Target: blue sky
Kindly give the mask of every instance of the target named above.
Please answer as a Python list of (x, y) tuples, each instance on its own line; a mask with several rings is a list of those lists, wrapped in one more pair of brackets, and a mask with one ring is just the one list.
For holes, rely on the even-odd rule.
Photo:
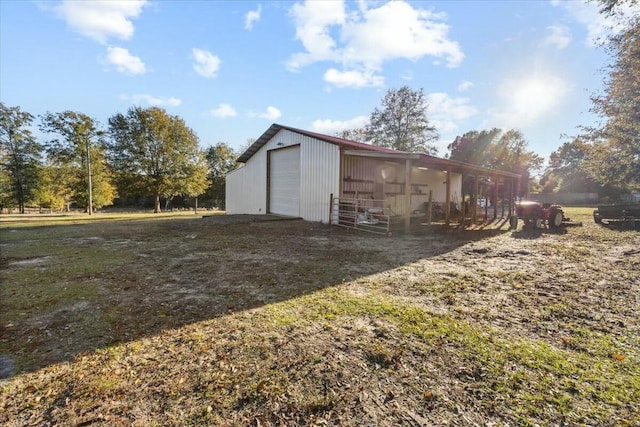
[(439, 155), (445, 155), (447, 144), (466, 131), (492, 128), (521, 129), (533, 151), (545, 156), (562, 144), (561, 134), (576, 134), (576, 126), (592, 124), (595, 119), (589, 112), (589, 94), (601, 90), (607, 56), (597, 42), (615, 24), (597, 13), (597, 4), (578, 1), (322, 1), (300, 2), (278, 1), (4, 1), (0, 1), (0, 101), (38, 115), (51, 111), (75, 110), (86, 113), (105, 125), (109, 117), (134, 105), (159, 106), (180, 117), (198, 134), (203, 148), (225, 141), (236, 149), (263, 133), (272, 122), (329, 134), (345, 129), (363, 126), (388, 89), (407, 85), (415, 89), (423, 88), (429, 102), (428, 119), (440, 130)]

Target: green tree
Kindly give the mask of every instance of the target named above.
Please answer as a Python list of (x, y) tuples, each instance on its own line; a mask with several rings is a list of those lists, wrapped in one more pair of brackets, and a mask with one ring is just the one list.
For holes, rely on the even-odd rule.
[(15, 207), (16, 203), (11, 188), (11, 182), (9, 174), (3, 169), (0, 169), (0, 215), (6, 207), (9, 211), (10, 210)]
[(223, 142), (219, 142), (215, 146), (209, 147), (206, 151), (206, 157), (209, 168), (209, 179), (211, 184), (206, 193), (207, 200), (215, 206), (224, 209), (225, 207), (225, 199), (226, 193), (225, 188), (226, 174), (238, 167), (236, 161), (238, 154), (229, 145)]
[[(528, 149), (528, 144), (521, 131), (511, 130), (503, 131), (496, 128), (487, 131), (470, 131), (456, 138), (448, 147), (450, 159), (469, 163), (488, 168), (521, 174), (520, 189), (531, 188), (533, 182), (530, 178), (534, 171), (538, 171), (542, 166), (544, 159)], [(464, 183), (465, 191), (471, 191), (470, 182)]]
[(126, 114), (116, 114), (109, 119), (109, 128), (111, 139), (109, 146), (109, 156), (120, 182), (136, 180), (138, 189), (154, 196), (154, 212), (160, 212), (160, 197), (171, 198), (176, 195), (183, 195), (194, 197), (204, 192), (208, 185), (207, 174), (207, 164), (203, 151), (198, 148), (198, 139), (193, 130), (189, 128), (181, 118), (167, 114), (165, 110), (155, 107), (151, 108), (131, 107)]
[(336, 133), (335, 135), (340, 138), (358, 142), (366, 143), (368, 139), (367, 134), (365, 128), (356, 128), (352, 129), (346, 129)]
[(457, 136), (453, 142), (448, 145), (449, 154), (446, 156), (452, 160), (460, 161), (486, 167), (491, 167), (491, 163), (493, 150), (496, 141), (502, 132), (500, 129), (495, 128), (488, 131), (484, 130), (480, 131), (471, 131), (467, 132), (461, 136)]
[(74, 196), (73, 188), (77, 178), (77, 173), (73, 169), (71, 165), (54, 162), (47, 162), (41, 169), (42, 183), (37, 194), (38, 204), (42, 207), (58, 211), (68, 210)]
[(376, 107), (370, 116), (369, 124), (365, 128), (367, 139), (375, 145), (411, 152), (422, 152), (434, 155), (438, 150), (432, 143), (438, 139), (438, 134), (435, 128), (431, 126), (427, 118), (427, 111), (428, 105), (423, 90), (413, 90), (406, 85), (398, 89), (389, 89), (382, 100), (380, 108)]
[(528, 144), (522, 133), (516, 130), (509, 130), (505, 131), (495, 128), (488, 131), (470, 131), (456, 138), (448, 147), (449, 152), (448, 158), (485, 167), (526, 175), (530, 175), (541, 168), (544, 160), (542, 157), (533, 152), (528, 150)]
[(45, 144), (49, 158), (53, 164), (69, 173), (68, 188), (65, 193), (71, 192), (73, 202), (81, 206), (85, 206), (85, 211), (91, 214), (93, 209), (112, 204), (116, 194), (106, 162), (104, 131), (99, 128), (99, 124), (91, 117), (83, 113), (71, 111), (65, 111), (60, 113), (47, 113), (42, 117), (41, 130), (56, 136)]
[(4, 183), (5, 203), (12, 204), (11, 199), (16, 200), (20, 214), (24, 213), (26, 204), (33, 201), (40, 182), (39, 169), (41, 162), (42, 145), (36, 141), (29, 128), (34, 118), (30, 113), (21, 111), (19, 107), (8, 107), (0, 101), (0, 173), (5, 174)]
[(611, 185), (626, 190), (636, 190), (640, 188), (640, 42), (640, 16), (629, 20), (623, 31), (610, 37), (607, 50), (614, 62), (607, 68), (608, 72), (604, 93), (592, 97), (592, 110), (603, 119), (601, 126), (583, 128), (585, 133), (580, 137), (593, 144), (584, 167), (594, 179), (604, 186)]
[[(586, 168), (586, 162), (589, 157), (592, 147), (580, 138), (575, 138), (571, 141), (567, 142), (549, 155), (549, 163), (545, 171), (544, 177), (553, 177), (557, 186), (556, 190), (560, 192), (588, 192), (599, 191), (600, 187), (589, 175)], [(544, 179), (545, 187), (550, 187), (549, 179)]]
[(600, 12), (604, 14), (609, 16), (614, 15), (619, 11), (620, 6), (627, 5), (634, 5), (638, 4), (638, 0), (597, 0), (600, 4)]

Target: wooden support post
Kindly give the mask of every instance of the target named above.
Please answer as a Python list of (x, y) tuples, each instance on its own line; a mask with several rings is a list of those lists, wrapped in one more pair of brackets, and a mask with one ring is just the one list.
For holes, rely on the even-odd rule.
[(487, 192), (488, 194), (488, 189), (489, 188), (485, 187), (484, 192), (484, 197), (485, 201), (484, 206), (484, 222), (486, 223), (488, 220), (488, 212), (489, 198)]
[(504, 218), (505, 210), (506, 190), (506, 179), (503, 178), (502, 196), (501, 211), (501, 218)]
[(433, 210), (432, 209), (433, 205), (432, 196), (432, 190), (429, 190), (428, 200), (427, 211), (427, 224), (430, 225), (432, 221), (432, 214)]
[(479, 183), (478, 175), (476, 174), (474, 177), (473, 187), (473, 191), (472, 210), (472, 220), (473, 224), (476, 224), (477, 220), (477, 204), (479, 189), (478, 187)]
[(332, 223), (333, 209), (334, 211), (333, 204), (333, 193), (330, 194), (329, 209), (329, 213), (328, 224), (331, 225)]
[(405, 211), (404, 226), (405, 233), (410, 233), (411, 217), (411, 160), (406, 158), (405, 165), (405, 189), (404, 187), (405, 199), (404, 207)]
[(450, 210), (451, 188), (451, 179), (450, 177), (451, 173), (451, 169), (447, 167), (446, 174), (446, 183), (445, 206), (445, 223), (448, 227), (450, 224)]
[(512, 177), (510, 181), (509, 194), (509, 211), (508, 216), (510, 219), (513, 214), (514, 191), (514, 180)]
[(499, 217), (498, 216), (498, 177), (494, 175), (493, 180), (493, 218), (494, 220)]
[(459, 223), (464, 225), (466, 213), (465, 204), (464, 183), (464, 175), (465, 174), (461, 173), (461, 182), (462, 184), (460, 198), (460, 209), (461, 217)]

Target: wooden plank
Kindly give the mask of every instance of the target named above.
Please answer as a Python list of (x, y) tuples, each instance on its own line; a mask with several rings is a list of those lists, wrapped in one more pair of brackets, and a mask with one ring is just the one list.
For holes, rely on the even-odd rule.
[(447, 175), (446, 182), (445, 208), (445, 223), (447, 226), (450, 225), (450, 214), (451, 186), (451, 168), (447, 168), (446, 175)]
[(407, 158), (405, 162), (405, 195), (404, 206), (405, 210), (404, 225), (405, 232), (408, 233), (410, 232), (411, 217), (411, 171), (412, 163), (411, 159)]
[(473, 191), (474, 193), (472, 203), (473, 203), (472, 212), (472, 220), (473, 224), (477, 224), (477, 205), (479, 193), (479, 178), (477, 174), (474, 176)]

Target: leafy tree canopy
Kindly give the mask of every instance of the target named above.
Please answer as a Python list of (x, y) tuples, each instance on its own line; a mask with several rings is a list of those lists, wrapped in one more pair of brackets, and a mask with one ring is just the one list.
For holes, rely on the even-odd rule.
[(24, 213), (26, 204), (34, 201), (40, 183), (39, 166), (41, 162), (41, 155), (42, 147), (33, 136), (29, 128), (35, 118), (30, 113), (22, 111), (19, 107), (8, 107), (0, 101), (0, 171), (4, 176), (2, 180), (2, 194), (0, 204), (12, 205), (16, 202), (20, 213)]
[(588, 158), (585, 163), (585, 168), (591, 176), (603, 186), (614, 186), (628, 190), (640, 190), (640, 17), (636, 16), (629, 21), (623, 31), (610, 37), (607, 49), (614, 62), (607, 68), (608, 75), (605, 81), (605, 92), (592, 97), (592, 110), (603, 119), (602, 125), (583, 128), (585, 132), (580, 137), (593, 145)]
[(355, 128), (353, 129), (346, 129), (336, 133), (335, 135), (340, 138), (358, 142), (366, 143), (368, 139), (367, 137), (367, 133), (365, 128)]
[(153, 195), (155, 200), (154, 212), (160, 212), (160, 195), (170, 198), (176, 195), (196, 196), (203, 193), (208, 185), (207, 175), (208, 169), (204, 153), (198, 146), (198, 139), (195, 133), (181, 118), (167, 114), (165, 110), (155, 107), (147, 108), (133, 107), (125, 114), (116, 114), (109, 119), (109, 130), (111, 137), (109, 148), (109, 155), (112, 164), (119, 176), (136, 182), (139, 189)]
[(476, 131), (470, 131), (456, 138), (448, 147), (450, 159), (478, 165), (483, 167), (516, 173), (522, 175), (520, 187), (522, 193), (526, 193), (525, 189), (531, 187), (532, 182), (529, 178), (533, 172), (539, 170), (542, 166), (544, 159), (528, 149), (528, 144), (522, 133), (516, 130), (509, 130), (505, 131), (495, 128), (490, 130)]
[(238, 155), (227, 143), (219, 142), (215, 146), (209, 147), (206, 151), (206, 157), (209, 168), (209, 177), (211, 184), (206, 193), (206, 199), (213, 205), (224, 209), (226, 193), (225, 189), (227, 173), (233, 170), (238, 166), (236, 162)]
[(54, 166), (70, 174), (65, 181), (70, 188), (62, 193), (72, 193), (73, 201), (89, 210), (89, 168), (91, 172), (91, 179), (93, 187), (92, 194), (93, 206), (98, 207), (111, 205), (116, 194), (106, 160), (105, 151), (105, 132), (93, 118), (83, 113), (72, 111), (66, 111), (58, 113), (47, 113), (43, 116), (40, 128), (44, 132), (50, 134), (54, 137), (45, 143), (48, 156)]
[[(545, 177), (544, 183), (546, 188), (562, 192), (589, 192), (598, 191), (600, 188), (596, 182), (590, 177), (586, 169), (586, 162), (589, 157), (592, 146), (578, 138), (574, 138), (571, 142), (566, 142), (555, 151), (550, 154), (549, 163), (545, 171), (544, 177)], [(552, 189), (551, 182), (556, 184)]]
[(365, 128), (367, 140), (376, 145), (409, 152), (422, 152), (434, 155), (438, 150), (432, 143), (438, 139), (438, 134), (435, 128), (431, 126), (427, 118), (427, 103), (423, 90), (413, 90), (407, 86), (396, 89), (389, 89), (382, 100), (380, 108), (375, 108), (370, 117), (369, 123)]
[(487, 131), (470, 131), (458, 137), (447, 147), (449, 151), (448, 157), (453, 160), (461, 161), (489, 168), (523, 174), (528, 174), (541, 168), (543, 163), (543, 158), (528, 149), (528, 144), (522, 133), (516, 130), (503, 131), (495, 128)]

